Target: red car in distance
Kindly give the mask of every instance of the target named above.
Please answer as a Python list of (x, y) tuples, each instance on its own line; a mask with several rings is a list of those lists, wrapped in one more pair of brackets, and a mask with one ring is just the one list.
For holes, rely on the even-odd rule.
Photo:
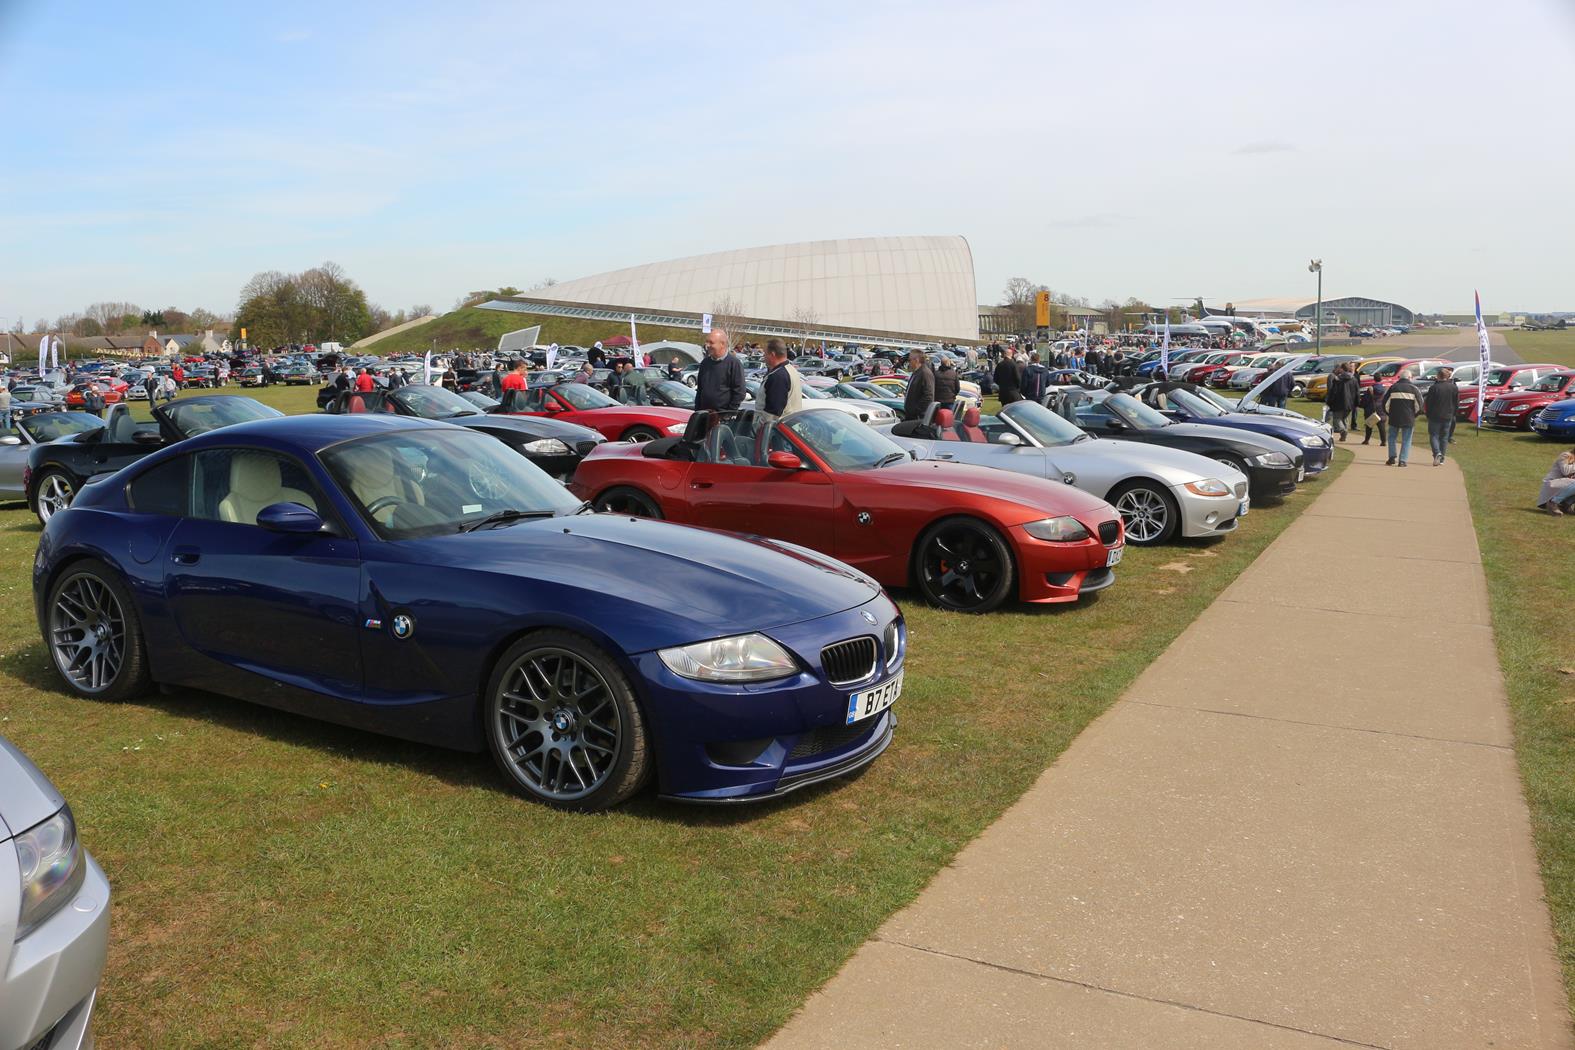
[(753, 412), (697, 413), (685, 435), (643, 445), (603, 444), (581, 460), (570, 490), (600, 510), (779, 539), (831, 555), (889, 587), (916, 587), (929, 603), (953, 611), (983, 613), (1013, 599), (1031, 603), (1067, 603), (1112, 584), (1125, 540), (1120, 518), (1110, 503), (1067, 485), (1018, 473), (947, 462), (915, 461), (904, 449), (845, 413), (808, 408), (757, 431)]
[(79, 383), (72, 386), (64, 396), (64, 406), (68, 409), (81, 409), (87, 406), (86, 395), (90, 389), (98, 395), (106, 406), (120, 402), (123, 398), (126, 387), (124, 383), (119, 384), (119, 388), (108, 382), (92, 381), (87, 383)]
[[(1497, 397), (1527, 389), (1545, 375), (1566, 370), (1564, 366), (1542, 363), (1536, 364), (1503, 365), (1492, 369), (1484, 376), (1483, 399), (1484, 408)], [(1459, 386), (1458, 420), (1475, 421), (1478, 390), (1477, 385)]]
[(1186, 370), (1181, 381), (1199, 384), (1208, 383), (1216, 379), (1228, 379), (1230, 369), (1241, 364), (1251, 355), (1245, 351), (1225, 351), (1208, 356), (1202, 364), (1197, 364)]
[(508, 391), (501, 405), (493, 411), (500, 414), (549, 416), (595, 429), (611, 441), (646, 442), (683, 433), (692, 414), (692, 410), (667, 407), (623, 404), (587, 384), (570, 382)]
[(1547, 372), (1525, 389), (1501, 394), (1485, 402), (1482, 421), (1484, 426), (1507, 429), (1529, 430), (1532, 419), (1539, 410), (1556, 401), (1575, 399), (1575, 369)]
[(1437, 366), (1450, 363), (1439, 359), (1407, 359), (1405, 360), (1385, 362), (1371, 374), (1372, 383), (1363, 385), (1376, 385), (1380, 391), (1384, 391), (1396, 381), (1402, 371), (1409, 371), (1411, 380), (1415, 381), (1427, 371)]

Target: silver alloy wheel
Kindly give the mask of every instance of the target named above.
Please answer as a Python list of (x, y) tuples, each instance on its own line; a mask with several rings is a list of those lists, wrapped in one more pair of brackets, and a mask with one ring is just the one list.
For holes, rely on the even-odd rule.
[(1164, 533), (1168, 525), (1169, 508), (1161, 495), (1146, 487), (1138, 487), (1123, 493), (1116, 501), (1115, 508), (1122, 518), (1128, 536), (1134, 541), (1140, 543), (1152, 542)]
[(492, 703), (492, 715), (505, 762), (513, 775), (532, 792), (555, 802), (572, 802), (590, 795), (607, 780), (615, 764), (623, 731), (622, 717), (609, 684), (591, 664), (566, 649), (549, 647), (529, 651), (509, 668)]
[(57, 472), (50, 472), (41, 483), (37, 498), (38, 514), (42, 522), (47, 522), (56, 513), (69, 507), (74, 498), (74, 488), (65, 475)]
[(95, 693), (105, 691), (117, 679), (125, 653), (126, 631), (125, 616), (118, 600), (105, 582), (92, 575), (84, 573), (67, 580), (58, 590), (50, 615), (50, 642), (52, 654), (59, 672), (83, 692)]

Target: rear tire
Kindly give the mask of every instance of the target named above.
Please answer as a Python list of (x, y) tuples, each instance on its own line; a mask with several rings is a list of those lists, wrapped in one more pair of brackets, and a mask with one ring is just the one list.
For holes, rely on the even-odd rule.
[(116, 701), (133, 699), (147, 691), (151, 683), (138, 616), (129, 593), (118, 574), (99, 561), (81, 561), (65, 569), (50, 588), (47, 609), (46, 644), (55, 667), (70, 691), (82, 698)]
[(620, 486), (608, 490), (596, 498), (593, 504), (595, 511), (602, 513), (608, 513), (661, 520), (664, 516), (656, 501), (640, 490), (629, 486)]

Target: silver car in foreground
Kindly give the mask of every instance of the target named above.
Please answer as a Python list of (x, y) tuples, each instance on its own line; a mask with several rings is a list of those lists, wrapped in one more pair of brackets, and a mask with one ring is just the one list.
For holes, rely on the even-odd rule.
[(0, 1049), (75, 1050), (93, 1045), (91, 1025), (97, 987), (106, 959), (109, 925), (110, 887), (102, 871), (80, 845), (69, 807), (48, 779), (8, 741), (0, 737)]
[(1128, 542), (1145, 546), (1167, 542), (1176, 536), (1205, 537), (1230, 533), (1249, 509), (1248, 479), (1231, 465), (1181, 450), (1093, 437), (1039, 403), (1025, 400), (1003, 406), (997, 415), (978, 415), (971, 409), (939, 439), (895, 436), (889, 427), (878, 429), (922, 459), (946, 460), (998, 468), (1061, 481), (1110, 502), (1122, 516)]

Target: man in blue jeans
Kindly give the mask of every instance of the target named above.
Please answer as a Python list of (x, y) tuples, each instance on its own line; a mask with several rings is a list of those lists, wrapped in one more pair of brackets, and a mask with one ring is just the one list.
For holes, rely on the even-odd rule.
[(1398, 466), (1406, 467), (1413, 438), (1415, 421), (1421, 404), (1420, 390), (1411, 381), (1411, 373), (1408, 369), (1402, 371), (1397, 379), (1383, 396), (1382, 404), (1389, 420), (1388, 448), (1389, 456), (1386, 465), (1396, 465), (1398, 452)]
[(1441, 368), (1437, 379), (1427, 392), (1424, 399), (1424, 410), (1428, 421), (1430, 442), (1434, 458), (1434, 466), (1443, 464), (1455, 426), (1459, 394), (1457, 385), (1453, 380), (1453, 369), (1446, 367)]

